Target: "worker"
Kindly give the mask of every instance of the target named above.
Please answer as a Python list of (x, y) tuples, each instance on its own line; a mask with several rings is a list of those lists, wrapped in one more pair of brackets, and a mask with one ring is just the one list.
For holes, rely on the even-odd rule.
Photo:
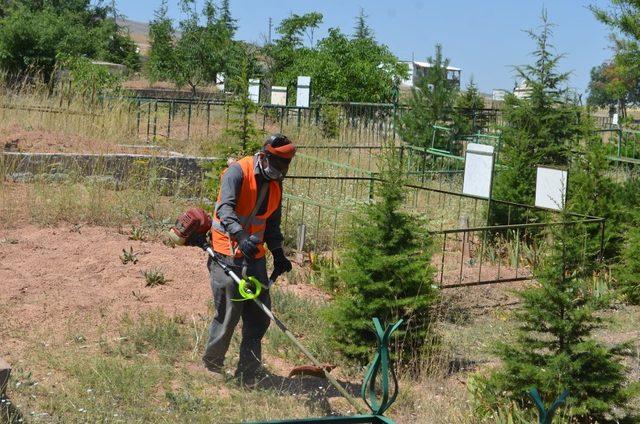
[[(293, 268), (284, 253), (281, 226), (282, 184), (295, 153), (295, 147), (287, 137), (281, 134), (273, 134), (267, 138), (261, 150), (253, 156), (248, 156), (230, 164), (223, 173), (214, 213), (211, 220), (202, 210), (191, 209), (179, 218), (173, 231), (180, 236), (175, 239), (195, 246), (202, 243), (202, 233), (207, 227), (211, 228), (211, 246), (216, 255), (237, 274), (256, 277), (264, 287), (258, 299), (268, 307), (272, 304), (268, 288), (271, 280)], [(271, 321), (253, 301), (239, 301), (238, 287), (210, 257), (208, 264), (215, 308), (215, 315), (211, 324), (203, 360), (204, 366), (212, 372), (223, 374), (223, 363), (235, 328), (241, 317), (243, 322), (238, 365), (234, 376), (244, 384), (252, 384), (264, 374), (264, 369), (261, 365), (261, 341)], [(271, 279), (267, 277), (265, 243), (273, 257), (273, 271)]]

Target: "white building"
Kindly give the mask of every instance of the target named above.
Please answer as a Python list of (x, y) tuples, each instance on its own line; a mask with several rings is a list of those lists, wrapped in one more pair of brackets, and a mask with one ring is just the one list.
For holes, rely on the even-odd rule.
[[(401, 85), (407, 87), (413, 87), (419, 79), (427, 75), (429, 71), (433, 66), (430, 62), (408, 61), (402, 61), (402, 63), (406, 64), (409, 71), (408, 77), (400, 83)], [(447, 66), (447, 79), (455, 83), (459, 89), (460, 83), (461, 68), (451, 66)]]
[(525, 79), (517, 83), (513, 91), (513, 93), (517, 98), (521, 99), (525, 99), (530, 97), (531, 93), (531, 89), (527, 83)]

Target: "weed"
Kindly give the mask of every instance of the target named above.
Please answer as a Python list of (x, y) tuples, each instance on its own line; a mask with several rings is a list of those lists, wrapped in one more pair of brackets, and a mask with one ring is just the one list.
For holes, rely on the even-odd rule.
[(172, 407), (178, 410), (183, 413), (194, 413), (199, 411), (203, 409), (204, 403), (203, 399), (199, 397), (192, 395), (190, 392), (183, 390), (176, 392), (170, 391), (165, 394), (166, 399), (167, 399)]
[(310, 275), (310, 282), (315, 285), (323, 289), (333, 293), (339, 291), (342, 287), (342, 285), (338, 275), (338, 271), (334, 261), (330, 257), (319, 255), (315, 255), (311, 254), (311, 268), (312, 272)]
[(77, 334), (73, 336), (73, 341), (78, 344), (86, 344), (86, 338), (84, 335), (80, 334)]
[(146, 231), (143, 227), (137, 226), (132, 226), (129, 238), (129, 240), (140, 241), (146, 241)]
[(149, 270), (140, 271), (145, 279), (147, 287), (154, 287), (160, 285), (164, 285), (171, 280), (167, 279), (162, 271), (158, 269), (153, 269)]
[(134, 253), (133, 248), (130, 246), (129, 250), (123, 249), (120, 258), (123, 264), (131, 263), (136, 264), (137, 264), (138, 260), (138, 253)]
[(132, 293), (134, 297), (137, 301), (144, 302), (148, 299), (148, 295), (141, 294), (139, 290), (137, 293), (134, 289), (132, 292)]

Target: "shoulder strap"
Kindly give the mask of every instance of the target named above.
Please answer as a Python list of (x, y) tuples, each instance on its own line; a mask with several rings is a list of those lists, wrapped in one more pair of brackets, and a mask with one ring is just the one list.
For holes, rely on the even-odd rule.
[(243, 223), (241, 220), (241, 224), (248, 232), (247, 224), (251, 223), (256, 216), (257, 212), (264, 200), (270, 183), (269, 181), (264, 181), (262, 185), (258, 194), (256, 204), (247, 218)]

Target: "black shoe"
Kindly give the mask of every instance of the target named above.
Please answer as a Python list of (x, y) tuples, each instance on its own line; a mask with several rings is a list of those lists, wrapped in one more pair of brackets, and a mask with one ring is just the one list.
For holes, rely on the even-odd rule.
[(224, 374), (224, 369), (222, 364), (220, 364), (209, 362), (205, 360), (203, 360), (203, 364), (206, 369), (211, 372), (218, 374)]
[(234, 375), (235, 380), (242, 386), (249, 387), (256, 387), (262, 382), (269, 378), (273, 375), (265, 367), (261, 366), (254, 371), (237, 371)]

